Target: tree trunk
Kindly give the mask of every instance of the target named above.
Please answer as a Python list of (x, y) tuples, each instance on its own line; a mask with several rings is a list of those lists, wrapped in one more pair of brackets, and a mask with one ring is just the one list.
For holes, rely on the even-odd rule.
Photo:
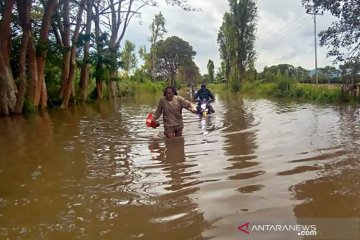
[(37, 70), (36, 51), (35, 42), (32, 35), (29, 36), (28, 49), (28, 54), (29, 82), (29, 90), (28, 97), (32, 102), (34, 105), (35, 101), (35, 97), (38, 87), (38, 75)]
[(11, 38), (11, 31), (10, 27), (12, 14), (12, 10), (16, 0), (9, 0), (5, 2), (4, 9), (2, 13), (2, 18), (0, 22), (0, 33), (1, 31), (0, 40), (0, 115), (8, 115), (14, 112), (15, 108), (16, 100), (16, 92), (17, 92), (11, 69), (10, 62)]
[(64, 0), (63, 3), (63, 20), (64, 24), (62, 37), (63, 41), (63, 46), (64, 50), (63, 57), (62, 78), (62, 80), (60, 92), (60, 98), (64, 100), (65, 90), (67, 85), (67, 81), (69, 77), (70, 65), (70, 27), (69, 6), (69, 0)]
[(103, 53), (102, 49), (103, 49), (102, 45), (100, 42), (100, 22), (99, 5), (99, 1), (95, 6), (95, 14), (94, 18), (95, 32), (95, 36), (97, 48), (97, 54), (96, 73), (96, 98), (100, 101), (103, 97), (103, 82), (99, 73), (102, 69), (102, 64), (101, 57)]
[(87, 14), (86, 31), (86, 35), (87, 39), (84, 46), (84, 54), (82, 67), (80, 77), (80, 101), (86, 101), (88, 97), (87, 88), (88, 88), (89, 74), (89, 67), (90, 69), (89, 60), (90, 39), (91, 30), (92, 10), (92, 0), (87, 0)]
[(20, 114), (22, 113), (23, 106), (24, 102), (26, 87), (26, 56), (29, 39), (31, 27), (30, 18), (31, 0), (17, 0), (17, 4), (18, 8), (20, 24), (23, 30), (23, 34), (20, 47), (19, 54), (19, 71), (18, 88), (17, 103), (16, 101), (15, 113)]
[(37, 61), (38, 83), (37, 88), (35, 93), (34, 102), (35, 106), (40, 105), (41, 108), (47, 108), (47, 92), (44, 73), (46, 61), (47, 46), (48, 40), (48, 35), (51, 23), (51, 19), (57, 6), (57, 0), (48, 0), (46, 5), (41, 27), (39, 40), (37, 46)]
[(98, 100), (101, 100), (103, 97), (103, 83), (102, 81), (97, 79), (96, 82), (96, 95)]
[(15, 113), (17, 114), (21, 114), (24, 102), (26, 87), (26, 55), (29, 36), (30, 35), (28, 30), (25, 30), (22, 37), (20, 50), (19, 57), (19, 71), (18, 88), (17, 103), (16, 101)]
[(76, 24), (73, 37), (72, 40), (72, 44), (70, 56), (70, 67), (69, 76), (66, 85), (64, 97), (61, 107), (66, 108), (69, 104), (70, 99), (72, 92), (74, 95), (73, 87), (72, 85), (75, 74), (76, 66), (75, 62), (76, 58), (76, 43), (77, 43), (80, 31), (80, 27), (82, 22), (82, 14), (85, 7), (85, 0), (82, 0), (79, 7)]
[(117, 49), (115, 41), (112, 36), (109, 43), (110, 54), (111, 60), (111, 64), (112, 66), (110, 70), (110, 76), (108, 82), (109, 94), (109, 98), (111, 99), (115, 98), (116, 92), (114, 85), (114, 79), (116, 78), (117, 72)]
[(176, 87), (175, 86), (175, 82), (176, 72), (172, 72), (170, 76), (170, 84), (169, 82), (170, 86)]

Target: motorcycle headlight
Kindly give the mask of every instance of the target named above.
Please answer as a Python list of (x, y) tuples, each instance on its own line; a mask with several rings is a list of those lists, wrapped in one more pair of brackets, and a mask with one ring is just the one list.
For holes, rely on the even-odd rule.
[(204, 110), (206, 109), (206, 104), (201, 104), (201, 109)]

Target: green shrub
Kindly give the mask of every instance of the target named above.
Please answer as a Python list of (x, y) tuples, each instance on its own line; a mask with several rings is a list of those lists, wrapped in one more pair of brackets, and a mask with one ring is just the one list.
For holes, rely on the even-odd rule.
[(30, 101), (31, 100), (25, 99), (23, 106), (23, 108), (22, 112), (25, 113), (32, 113), (37, 111), (37, 110), (36, 106)]

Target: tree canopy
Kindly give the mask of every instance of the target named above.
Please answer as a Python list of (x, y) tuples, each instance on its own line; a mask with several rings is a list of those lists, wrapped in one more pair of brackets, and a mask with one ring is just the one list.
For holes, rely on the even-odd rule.
[(157, 72), (163, 71), (169, 78), (169, 82), (171, 85), (175, 85), (175, 76), (179, 66), (191, 65), (192, 59), (196, 54), (191, 45), (187, 42), (180, 38), (176, 36), (172, 36), (165, 40), (161, 40), (157, 43), (156, 47), (157, 55), (157, 61), (156, 66)]

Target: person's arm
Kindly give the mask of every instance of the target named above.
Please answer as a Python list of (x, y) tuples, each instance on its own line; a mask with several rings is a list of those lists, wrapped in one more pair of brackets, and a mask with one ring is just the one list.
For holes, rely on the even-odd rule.
[(195, 105), (189, 101), (184, 98), (181, 97), (180, 100), (181, 106), (194, 113), (198, 112), (197, 111)]
[(160, 118), (161, 115), (163, 111), (163, 103), (162, 98), (159, 102), (159, 103), (153, 117), (153, 121), (155, 121)]
[(209, 95), (212, 101), (215, 101), (215, 98), (212, 92), (209, 90)]

